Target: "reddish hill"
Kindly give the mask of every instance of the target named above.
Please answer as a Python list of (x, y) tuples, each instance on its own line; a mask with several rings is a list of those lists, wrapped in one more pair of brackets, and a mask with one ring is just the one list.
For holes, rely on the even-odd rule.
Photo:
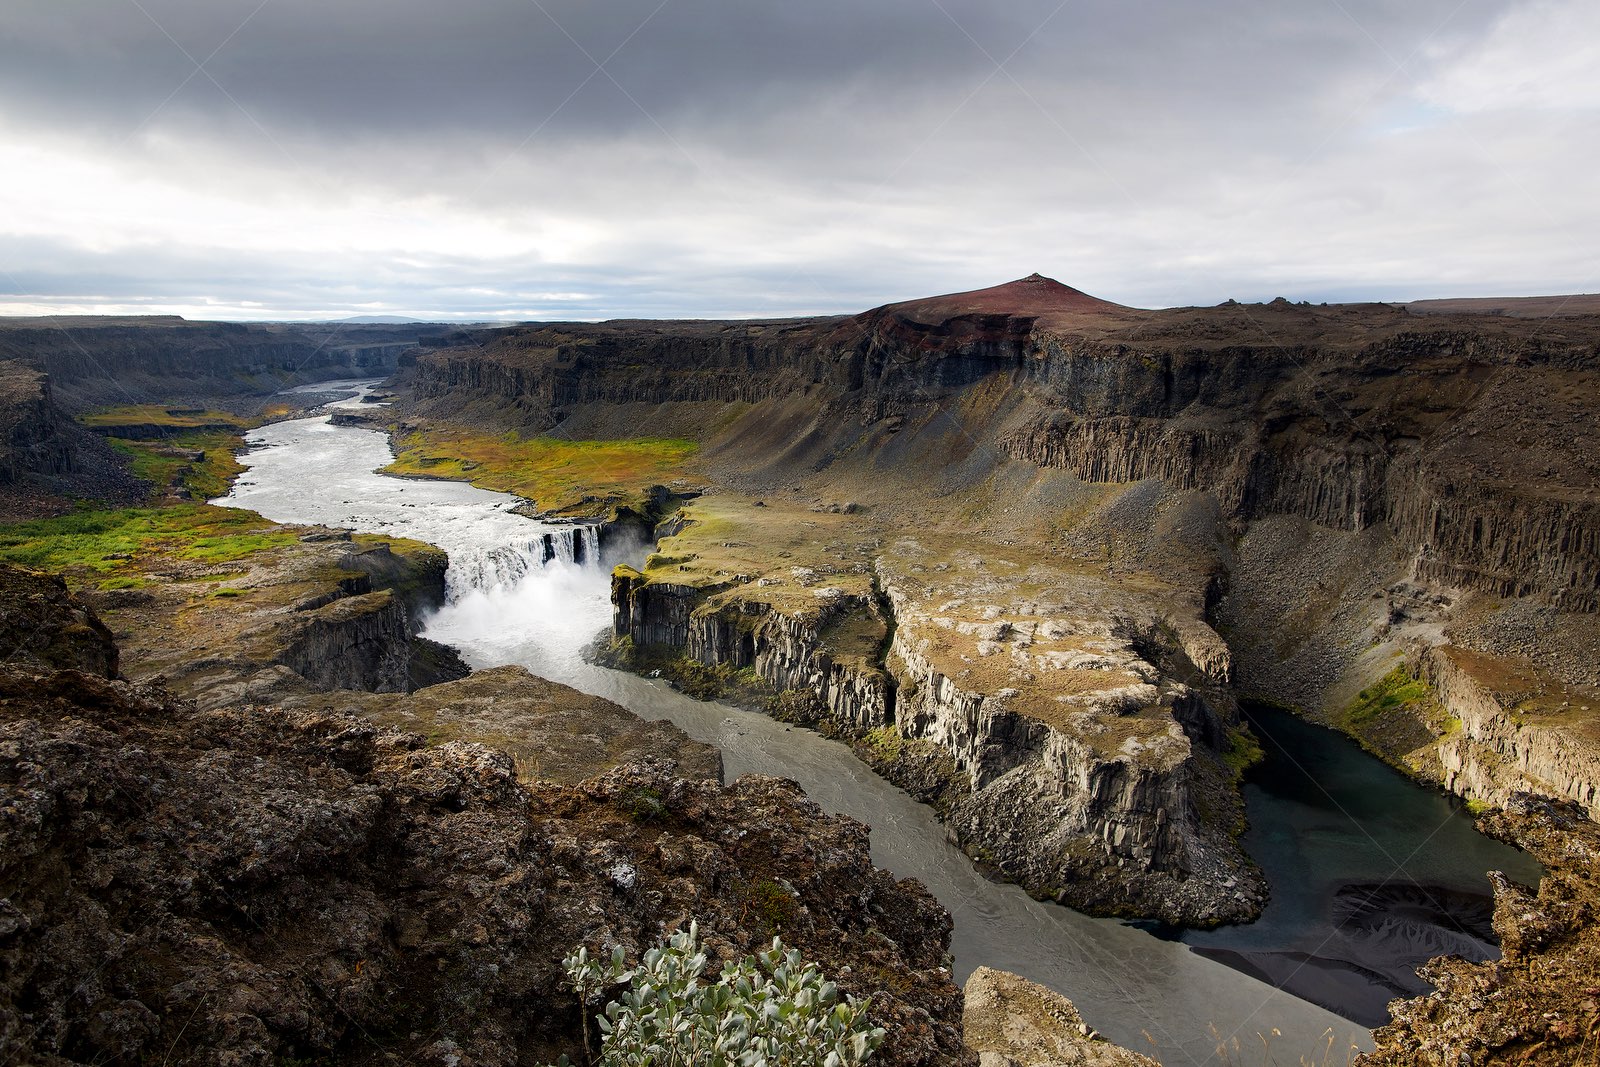
[(1047, 320), (1063, 316), (1077, 317), (1129, 311), (1127, 307), (1094, 297), (1057, 281), (1035, 273), (1024, 278), (984, 289), (917, 299), (888, 305), (877, 310), (894, 312), (913, 321), (938, 323), (963, 314), (1003, 314), (1034, 317)]

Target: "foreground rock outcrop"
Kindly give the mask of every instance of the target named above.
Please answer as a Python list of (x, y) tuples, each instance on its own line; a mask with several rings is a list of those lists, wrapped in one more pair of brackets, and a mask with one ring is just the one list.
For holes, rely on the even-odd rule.
[[(871, 866), (864, 825), (824, 814), (789, 781), (750, 777), (728, 786), (680, 777), (670, 762), (637, 762), (575, 785), (520, 780), (511, 757), (471, 741), (437, 745), (351, 715), (250, 706), (201, 709), (161, 690), (106, 678), (97, 641), (72, 665), (10, 662), (0, 672), (0, 1052), (9, 1062), (255, 1064), (317, 1059), (348, 1063), (527, 1064), (578, 1051), (580, 1018), (559, 960), (578, 944), (635, 955), (694, 918), (717, 956), (743, 955), (778, 934), (816, 961), (848, 991), (874, 997), (873, 1017), (893, 1035), (878, 1059), (887, 1064), (963, 1064), (959, 993), (948, 973), (949, 918), (924, 890)], [(81, 625), (58, 589), (60, 629)]]
[(1600, 888), (1600, 828), (1573, 805), (1522, 794), (1483, 821), (1484, 831), (1526, 848), (1547, 867), (1537, 893), (1496, 877), (1494, 926), (1501, 939), (1502, 959), (1478, 965), (1452, 956), (1432, 961), (1419, 973), (1439, 988), (1435, 994), (1390, 1005), (1394, 1021), (1375, 1032), (1378, 1048), (1358, 1061), (1366, 1067), (1484, 1067), (1505, 1064), (1580, 1064), (1592, 1062), (1600, 1037)]
[(969, 1048), (978, 1053), (980, 1067), (1154, 1067), (1156, 1061), (1101, 1039), (1083, 1020), (1070, 1000), (1044, 987), (1007, 972), (979, 966), (965, 983), (964, 1035)]

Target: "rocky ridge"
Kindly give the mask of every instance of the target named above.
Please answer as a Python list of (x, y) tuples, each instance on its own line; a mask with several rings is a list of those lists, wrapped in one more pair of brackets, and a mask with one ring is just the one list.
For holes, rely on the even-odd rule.
[(80, 412), (96, 406), (151, 402), (169, 403), (212, 402), (255, 410), (267, 394), (288, 386), (335, 378), (378, 377), (392, 373), (421, 339), (434, 340), (448, 330), (431, 324), (255, 324), (188, 321), (176, 316), (121, 317), (42, 317), (0, 320), (0, 359), (14, 360), (51, 375), (57, 396), (69, 410)]
[(1082, 1019), (1070, 1001), (1052, 991), (1007, 972), (979, 966), (965, 983), (964, 1037), (969, 1047), (979, 1055), (979, 1067), (1154, 1067), (1156, 1061), (1101, 1039)]

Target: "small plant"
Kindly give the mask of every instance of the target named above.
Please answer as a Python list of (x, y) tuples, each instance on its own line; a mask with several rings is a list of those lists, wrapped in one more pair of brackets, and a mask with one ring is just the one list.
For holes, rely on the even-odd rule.
[(1355, 702), (1343, 712), (1343, 718), (1350, 727), (1360, 727), (1372, 723), (1391, 710), (1427, 700), (1433, 695), (1426, 681), (1413, 677), (1403, 665), (1396, 667), (1377, 682), (1360, 692)]
[(627, 790), (617, 798), (616, 805), (635, 823), (644, 824), (657, 821), (665, 817), (668, 811), (664, 798), (659, 790), (641, 786)]
[(584, 947), (563, 960), (583, 1010), (585, 1051), (590, 1052), (588, 1026), (589, 1008), (608, 986), (627, 981), (629, 989), (607, 1005), (599, 1020), (601, 1067), (842, 1067), (866, 1063), (882, 1041), (885, 1031), (866, 1022), (867, 1001), (841, 994), (819, 969), (775, 938), (768, 950), (725, 965), (717, 982), (701, 981), (707, 962), (695, 924), (670, 936), (666, 945), (647, 950), (637, 967), (628, 968), (620, 945), (605, 963), (591, 958)]
[(792, 891), (776, 881), (769, 879), (761, 879), (751, 884), (747, 893), (748, 904), (768, 932), (776, 931), (793, 922), (798, 914), (799, 906)]
[(1227, 747), (1221, 755), (1236, 781), (1242, 778), (1246, 770), (1265, 759), (1265, 752), (1258, 739), (1247, 728), (1229, 728), (1226, 735)]

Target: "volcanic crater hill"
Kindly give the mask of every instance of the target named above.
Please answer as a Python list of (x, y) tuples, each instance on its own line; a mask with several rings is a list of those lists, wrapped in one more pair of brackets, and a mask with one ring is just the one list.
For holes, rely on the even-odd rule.
[[(1210, 783), (1248, 757), (1232, 694), (1285, 701), (1341, 724), (1357, 693), (1398, 667), (1427, 676), (1429, 650), (1462, 649), (1483, 715), (1434, 714), (1415, 702), (1381, 712), (1390, 743), (1368, 740), (1391, 761), (1476, 799), (1502, 804), (1518, 788), (1595, 804), (1600, 696), (1600, 411), (1600, 316), (1417, 315), (1389, 305), (1236, 304), (1151, 311), (1120, 307), (1035, 275), (992, 289), (888, 305), (856, 316), (791, 321), (546, 324), (500, 330), (420, 353), (402, 378), (408, 427), (476, 425), (586, 439), (652, 434), (695, 437), (702, 449), (683, 477), (709, 494), (687, 507), (646, 567), (616, 583), (617, 636), (642, 653), (676, 652), (702, 664), (751, 668), (773, 688), (811, 694), (817, 707), (790, 711), (879, 745), (884, 771), (940, 804), (969, 851), (1040, 892), (1088, 907), (1207, 921), (1250, 912), (1254, 881), (1236, 849), (1182, 828), (1235, 826), (1235, 792)], [(1110, 885), (1132, 885), (1165, 868), (1169, 890), (1119, 902), (1085, 891), (1084, 863), (1104, 865)], [(1097, 815), (1065, 839), (1019, 847), (1016, 814), (1053, 832), (1087, 794)], [(961, 805), (1004, 778), (1006, 800), (976, 819)], [(1185, 748), (1147, 788), (1130, 786), (1168, 745)], [(963, 560), (1009, 561), (974, 591)], [(1074, 648), (1033, 648), (1044, 634), (1082, 634)], [(1128, 736), (1143, 717), (1169, 740)], [(895, 598), (896, 573), (926, 592)], [(1538, 720), (1501, 730), (1524, 713), (1532, 695)], [(1101, 753), (1059, 763), (1061, 751)]]
[[(821, 811), (790, 782), (750, 775), (725, 788), (658, 756), (585, 776), (575, 767), (523, 780), (512, 757), (473, 741), (429, 742), (341, 712), (244, 704), (203, 709), (160, 687), (115, 679), (118, 652), (106, 628), (55, 579), (0, 567), (0, 633), (24, 637), (0, 666), (0, 1052), (11, 1062), (253, 1064), (332, 1059), (342, 1063), (521, 1064), (580, 1054), (580, 1014), (560, 962), (578, 944), (637, 957), (674, 927), (698, 918), (714, 962), (740, 956), (781, 935), (850, 992), (873, 996), (872, 1019), (893, 1035), (875, 1061), (891, 1065), (976, 1063), (961, 1043), (961, 997), (948, 971), (949, 918), (917, 882), (899, 882), (870, 864), (866, 826)], [(592, 720), (594, 708), (568, 710), (572, 724)]]

